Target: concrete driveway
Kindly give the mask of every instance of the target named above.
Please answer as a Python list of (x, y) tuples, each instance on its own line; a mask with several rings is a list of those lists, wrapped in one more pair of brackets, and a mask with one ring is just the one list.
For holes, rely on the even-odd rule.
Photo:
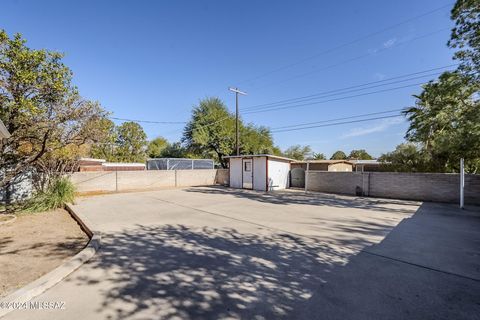
[(39, 297), (36, 301), (64, 301), (66, 310), (18, 310), (7, 315), (5, 319), (236, 319), (275, 319), (279, 318), (332, 319), (480, 319), (480, 212), (460, 211), (455, 206), (392, 200), (287, 192), (267, 194), (213, 187), (108, 195), (81, 199), (76, 206), (102, 235), (102, 248), (94, 258), (63, 281)]

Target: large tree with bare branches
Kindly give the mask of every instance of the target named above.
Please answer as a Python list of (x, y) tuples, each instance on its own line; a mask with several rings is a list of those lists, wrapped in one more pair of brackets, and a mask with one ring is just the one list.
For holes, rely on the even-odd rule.
[(45, 166), (48, 161), (59, 159), (69, 159), (86, 145), (101, 137), (103, 132), (102, 125), (105, 113), (98, 103), (85, 100), (81, 98), (77, 90), (72, 84), (72, 71), (62, 63), (63, 54), (46, 50), (37, 50), (26, 47), (26, 42), (19, 33), (10, 38), (5, 31), (0, 30), (0, 118), (4, 123), (11, 134), (11, 138), (4, 144), (0, 145), (0, 167), (1, 171), (0, 182), (0, 188), (8, 186), (14, 178), (37, 166)]

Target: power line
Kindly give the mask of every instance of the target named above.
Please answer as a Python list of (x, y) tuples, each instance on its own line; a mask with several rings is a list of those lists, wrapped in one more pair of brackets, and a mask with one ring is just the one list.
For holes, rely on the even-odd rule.
[[(436, 73), (428, 74), (420, 76), (405, 79), (382, 84), (355, 89), (349, 90), (345, 90), (335, 93), (321, 95), (314, 97), (309, 98), (301, 99), (295, 101), (272, 104), (270, 106), (251, 108), (245, 111), (252, 112), (258, 110), (268, 110), (274, 108), (272, 107), (277, 107), (287, 105), (291, 105), (296, 103), (300, 103), (314, 100), (324, 98), (341, 95), (344, 95), (350, 93), (381, 87), (388, 86), (395, 84), (416, 80), (423, 78), (438, 75), (442, 72), (438, 72)], [(316, 102), (311, 102), (314, 103)]]
[[(458, 65), (459, 64), (452, 64), (452, 65), (430, 69), (409, 74), (407, 74), (373, 82), (353, 86), (344, 88), (331, 90), (321, 93), (314, 94), (302, 97), (278, 101), (270, 104), (273, 106), (253, 109), (254, 106), (247, 108), (248, 110), (243, 114), (249, 114), (287, 109), (319, 104), (347, 99), (379, 93), (401, 89), (420, 85), (425, 83), (418, 83), (375, 91), (331, 99), (294, 105), (283, 106), (279, 107), (273, 104), (280, 103), (317, 96), (316, 98), (320, 98), (324, 97), (326, 93), (335, 92), (351, 88), (356, 88), (376, 83), (393, 80), (411, 75), (419, 74), (431, 71)], [(140, 120), (122, 118), (110, 117), (110, 119), (125, 121), (129, 121), (145, 123), (162, 124), (185, 124), (189, 122), (162, 121)], [(231, 118), (231, 114), (213, 122), (198, 126), (194, 130), (205, 128), (227, 120)], [(401, 81), (394, 82), (383, 84), (384, 85), (389, 85), (400, 82), (415, 79), (420, 77), (409, 79), (405, 79)], [(306, 101), (305, 99), (301, 101), (294, 101), (290, 103), (296, 103)], [(347, 91), (337, 94), (345, 94), (353, 91)], [(374, 87), (368, 87), (361, 89), (363, 90), (370, 89)], [(268, 105), (267, 103), (262, 105)], [(261, 104), (256, 106), (262, 106)], [(333, 121), (332, 119), (327, 121)]]
[(408, 85), (385, 89), (360, 94), (352, 95), (344, 97), (337, 98), (325, 100), (311, 103), (300, 104), (296, 105), (279, 107), (272, 108), (259, 110), (254, 111), (244, 112), (244, 114), (249, 114), (267, 112), (278, 110), (288, 109), (319, 104), (335, 101), (343, 100), (357, 97), (370, 95), (385, 92), (396, 90), (404, 88), (412, 87), (424, 84), (422, 81), (421, 83), (417, 83)]
[(364, 119), (348, 121), (333, 123), (326, 124), (320, 125), (310, 126), (298, 128), (285, 129), (272, 131), (272, 133), (295, 131), (309, 129), (316, 128), (333, 126), (338, 125), (348, 124), (362, 122), (375, 120), (391, 118), (403, 116), (399, 114), (400, 115), (394, 115), (378, 117)]
[[(441, 70), (451, 67), (458, 66), (460, 64), (451, 64), (445, 66), (434, 68), (416, 72), (388, 78), (380, 80), (369, 82), (351, 86), (325, 91), (308, 95), (299, 97), (286, 99), (273, 102), (254, 105), (243, 108), (244, 111), (255, 109), (259, 107), (273, 106), (274, 105), (281, 104), (289, 102), (300, 102), (298, 100), (322, 96), (328, 94), (342, 91), (352, 89), (368, 86), (374, 84), (382, 83), (411, 76), (417, 75), (429, 72)], [(428, 75), (424, 75), (423, 77)]]
[(441, 10), (447, 7), (451, 7), (454, 3), (449, 3), (442, 6), (413, 17), (402, 21), (366, 35), (333, 47), (325, 50), (314, 55), (301, 59), (297, 61), (280, 67), (272, 70), (251, 78), (243, 80), (237, 83), (238, 84), (256, 80), (262, 78), (266, 76), (292, 67), (302, 63), (316, 58), (323, 55), (333, 52), (337, 50), (370, 38), (379, 34), (410, 22), (432, 14)]
[(182, 121), (183, 122), (177, 121), (158, 121), (144, 120), (140, 120), (121, 118), (113, 117), (109, 117), (110, 119), (115, 120), (124, 121), (128, 121), (140, 123), (162, 124), (185, 124), (188, 122)]
[(358, 115), (339, 118), (325, 120), (312, 122), (304, 123), (293, 125), (289, 125), (271, 128), (272, 130), (276, 130), (288, 128), (301, 127), (315, 124), (332, 122), (333, 121), (337, 121), (351, 119), (369, 116), (375, 115), (384, 114), (395, 112), (399, 112), (405, 109), (401, 108), (399, 109), (395, 109), (378, 112), (363, 114)]
[(392, 49), (405, 44), (431, 36), (446, 30), (451, 30), (448, 26), (447, 28), (438, 29), (438, 30), (404, 41), (392, 46), (379, 49), (372, 53), (363, 54), (358, 56), (341, 61), (340, 62), (323, 67), (299, 74), (283, 79), (279, 81), (272, 82), (265, 84), (262, 86), (256, 87), (256, 89), (259, 89), (283, 83), (291, 80), (300, 78), (325, 70), (335, 67), (341, 66), (353, 61), (359, 60), (363, 58), (372, 56), (373, 54), (377, 54), (384, 51)]

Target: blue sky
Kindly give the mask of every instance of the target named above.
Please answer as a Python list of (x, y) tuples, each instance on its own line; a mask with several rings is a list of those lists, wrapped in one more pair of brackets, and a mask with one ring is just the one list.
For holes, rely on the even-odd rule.
[[(446, 46), (452, 24), (449, 18), (449, 7), (407, 22), (370, 37), (325, 54), (320, 53), (451, 3), (443, 0), (367, 1), (65, 1), (38, 1), (4, 0), (0, 13), (0, 26), (10, 34), (21, 32), (32, 48), (45, 48), (66, 53), (65, 62), (74, 72), (74, 81), (84, 97), (98, 101), (116, 117), (161, 121), (188, 121), (192, 107), (203, 97), (218, 96), (234, 111), (234, 97), (226, 88), (237, 85), (249, 94), (240, 100), (240, 109), (262, 104), (351, 86), (452, 64), (452, 52)], [(365, 149), (375, 156), (392, 149), (402, 141), (407, 125), (403, 119), (392, 118), (372, 121), (278, 133), (274, 134), (275, 143), (283, 148), (296, 144), (308, 144), (317, 152), (322, 152), (329, 156), (336, 150)], [(419, 92), (418, 86), (375, 94), (289, 109), (242, 115), (245, 121), (274, 128), (293, 124), (325, 120), (400, 108), (414, 104), (413, 94)], [(142, 124), (149, 137), (163, 136), (172, 141), (180, 140), (183, 125)], [(390, 87), (427, 81), (428, 77)]]

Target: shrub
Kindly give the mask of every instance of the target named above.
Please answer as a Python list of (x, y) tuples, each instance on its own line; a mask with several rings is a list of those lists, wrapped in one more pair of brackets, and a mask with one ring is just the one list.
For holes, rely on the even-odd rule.
[(62, 177), (57, 179), (50, 184), (46, 191), (40, 192), (35, 195), (32, 200), (28, 202), (26, 207), (26, 211), (33, 212), (47, 211), (63, 207), (67, 202), (73, 202), (75, 195), (75, 188), (72, 182), (66, 177)]

